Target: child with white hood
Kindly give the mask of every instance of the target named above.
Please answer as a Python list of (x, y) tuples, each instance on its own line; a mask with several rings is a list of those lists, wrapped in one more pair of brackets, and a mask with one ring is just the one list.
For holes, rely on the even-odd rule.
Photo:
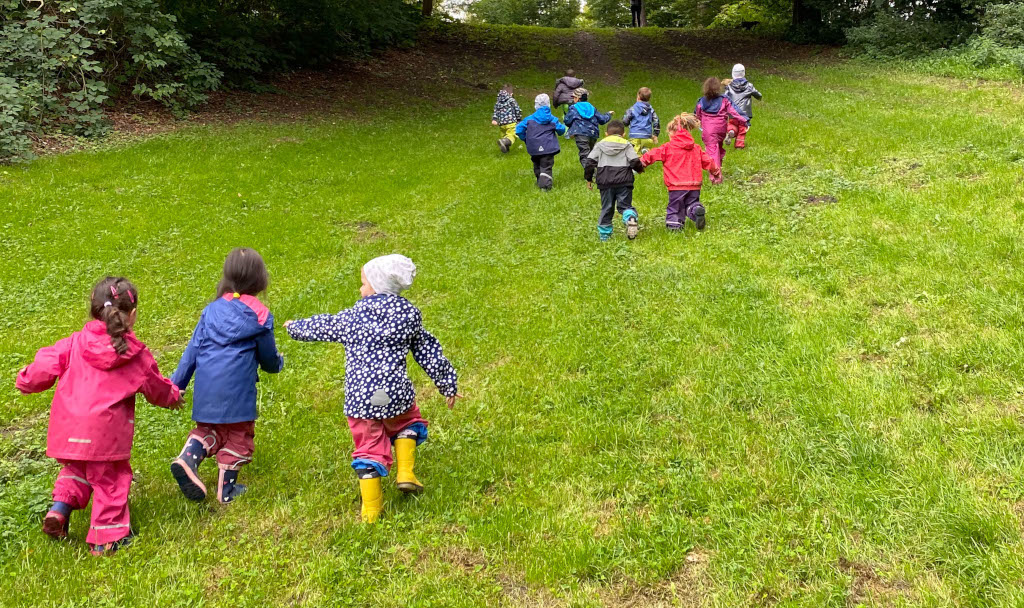
[(381, 478), (388, 476), (392, 463), (392, 445), (395, 453), (396, 487), (404, 493), (419, 493), (424, 487), (413, 473), (415, 448), (428, 439), (428, 423), (420, 414), (413, 385), (406, 373), (406, 360), (409, 352), (432, 380), (451, 408), (458, 397), (456, 371), (444, 355), (438, 340), (423, 328), (421, 312), (400, 294), (412, 285), (416, 272), (416, 265), (404, 255), (392, 254), (370, 260), (361, 270), (360, 299), (351, 307), (335, 315), (322, 314), (284, 324), (293, 340), (339, 342), (346, 348), (344, 409), (355, 445), (351, 465), (358, 476), (362, 501), (361, 517), (365, 523), (375, 523), (383, 509)]
[(748, 120), (746, 125), (733, 119), (729, 119), (727, 136), (723, 143), (727, 145), (735, 138), (735, 148), (740, 149), (745, 147), (745, 136), (748, 130), (752, 116), (752, 99), (762, 100), (762, 94), (745, 77), (745, 66), (741, 64), (735, 64), (732, 70), (732, 80), (722, 83), (726, 85), (725, 94), (735, 109)]

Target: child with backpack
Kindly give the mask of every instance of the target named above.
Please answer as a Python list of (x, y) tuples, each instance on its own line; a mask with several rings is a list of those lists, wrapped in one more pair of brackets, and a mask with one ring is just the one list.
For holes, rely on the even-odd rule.
[(555, 155), (560, 152), (558, 137), (566, 132), (567, 127), (551, 113), (550, 100), (547, 94), (538, 94), (535, 99), (535, 112), (522, 120), (516, 127), (516, 135), (523, 141), (532, 160), (537, 187), (546, 191), (551, 189), (553, 185), (553, 170)]
[(51, 407), (46, 454), (63, 465), (54, 485), (53, 503), (42, 522), (43, 532), (56, 539), (67, 538), (72, 511), (84, 509), (92, 498), (91, 524), (86, 539), (92, 555), (108, 555), (129, 544), (132, 536), (128, 499), (132, 478), (130, 457), (134, 434), (136, 394), (141, 393), (151, 404), (177, 410), (181, 404), (180, 392), (172, 382), (161, 375), (154, 357), (133, 332), (137, 317), (139, 292), (131, 282), (121, 277), (107, 277), (93, 287), (90, 299), (91, 320), (79, 331), (36, 353), (33, 363), (20, 370), (16, 382), (17, 389), (26, 394), (46, 391), (58, 380)]
[(514, 91), (512, 85), (506, 83), (498, 92), (492, 115), (492, 125), (500, 128), (500, 136), (497, 142), (499, 147), (503, 153), (507, 153), (515, 142), (517, 138), (515, 132), (516, 125), (522, 118), (522, 112), (513, 95)]
[(656, 162), (662, 162), (664, 166), (663, 176), (664, 182), (669, 192), (669, 200), (666, 212), (666, 226), (671, 231), (678, 231), (683, 227), (687, 218), (691, 219), (699, 230), (703, 230), (706, 224), (705, 209), (700, 200), (700, 193), (703, 180), (703, 171), (708, 170), (713, 177), (721, 181), (720, 167), (715, 160), (695, 143), (689, 131), (701, 125), (693, 114), (680, 114), (671, 121), (668, 127), (670, 138), (669, 142), (646, 153), (640, 159), (642, 164), (646, 167)]
[(623, 136), (625, 132), (624, 124), (618, 120), (612, 120), (608, 124), (606, 137), (599, 142), (589, 154), (584, 165), (584, 176), (588, 184), (588, 188), (592, 189), (595, 176), (601, 198), (602, 208), (598, 226), (599, 238), (603, 241), (609, 240), (612, 234), (614, 214), (618, 210), (626, 227), (627, 238), (631, 240), (637, 236), (638, 228), (638, 215), (632, 204), (634, 172), (641, 173), (644, 168), (632, 145)]
[(198, 467), (205, 458), (215, 457), (218, 465), (217, 499), (220, 504), (228, 504), (245, 492), (247, 487), (237, 482), (240, 469), (252, 461), (257, 404), (258, 369), (275, 374), (282, 370), (285, 361), (274, 344), (274, 317), (257, 296), (268, 288), (269, 276), (262, 257), (251, 248), (235, 248), (226, 258), (214, 301), (205, 307), (171, 381), (183, 391), (194, 377), (192, 420), (197, 424), (190, 433), (180, 454), (171, 463), (170, 470), (185, 497), (196, 502), (206, 499), (207, 489), (198, 474)]
[[(708, 155), (715, 161), (720, 169), (726, 152), (723, 144), (728, 132), (728, 124), (730, 117), (740, 123), (746, 125), (746, 118), (738, 113), (724, 93), (724, 89), (719, 79), (715, 77), (710, 77), (703, 83), (702, 96), (697, 102), (695, 109), (695, 115), (699, 122), (702, 130), (702, 138)], [(721, 183), (721, 175), (713, 178), (712, 183)]]
[(583, 87), (585, 83), (582, 79), (575, 77), (575, 72), (571, 69), (567, 69), (564, 76), (556, 81), (554, 93), (552, 98), (555, 110), (564, 105), (568, 106), (572, 104), (573, 92), (577, 89)]
[(741, 149), (745, 147), (745, 136), (749, 129), (749, 125), (752, 119), (752, 99), (762, 100), (762, 94), (756, 89), (752, 83), (745, 78), (745, 67), (741, 64), (735, 64), (732, 70), (732, 79), (723, 82), (725, 89), (725, 94), (737, 111), (748, 120), (745, 124), (730, 117), (727, 128), (727, 135), (723, 145), (729, 145), (735, 138), (735, 149)]
[(627, 110), (623, 118), (623, 123), (629, 130), (629, 140), (633, 146), (637, 155), (641, 155), (649, 148), (657, 145), (660, 132), (660, 120), (650, 103), (652, 92), (648, 87), (641, 87), (638, 91), (635, 104)]
[(573, 92), (573, 102), (566, 114), (565, 123), (568, 128), (567, 136), (574, 138), (576, 144), (581, 165), (585, 166), (587, 158), (600, 135), (600, 125), (610, 122), (613, 112), (603, 113), (598, 112), (594, 106), (588, 102), (588, 90), (580, 88)]
[(340, 342), (345, 348), (345, 412), (355, 445), (351, 465), (358, 478), (362, 500), (361, 517), (365, 523), (376, 523), (383, 508), (381, 478), (387, 477), (394, 461), (397, 469), (396, 487), (404, 493), (420, 493), (424, 485), (414, 476), (415, 448), (428, 439), (428, 423), (420, 414), (413, 385), (406, 373), (406, 362), (409, 352), (432, 380), (451, 408), (458, 397), (456, 371), (443, 353), (440, 343), (423, 327), (421, 311), (399, 294), (412, 286), (416, 271), (416, 265), (406, 256), (395, 254), (372, 259), (361, 268), (360, 299), (351, 307), (335, 315), (324, 314), (285, 323), (288, 333), (294, 340)]

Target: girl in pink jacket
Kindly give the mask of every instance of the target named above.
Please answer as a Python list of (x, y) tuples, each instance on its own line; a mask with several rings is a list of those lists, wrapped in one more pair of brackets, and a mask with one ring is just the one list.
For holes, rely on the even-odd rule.
[[(695, 115), (700, 122), (702, 137), (708, 156), (721, 167), (725, 154), (724, 141), (728, 132), (728, 125), (730, 117), (740, 124), (746, 125), (748, 121), (746, 117), (739, 113), (724, 94), (724, 88), (719, 78), (711, 77), (703, 83), (702, 96), (697, 102), (695, 109)], [(712, 183), (721, 183), (722, 178), (720, 173), (717, 177), (712, 176)]]
[(141, 393), (154, 405), (175, 409), (181, 406), (179, 389), (162, 376), (151, 352), (131, 332), (137, 317), (138, 290), (125, 278), (107, 277), (96, 285), (92, 291), (90, 309), (92, 319), (81, 330), (37, 352), (34, 361), (19, 372), (16, 386), (24, 394), (46, 391), (58, 381), (51, 407), (47, 441), (47, 455), (63, 465), (55, 483), (52, 506), (43, 519), (43, 532), (58, 539), (67, 537), (71, 511), (86, 508), (91, 496), (93, 500), (91, 524), (86, 540), (95, 556), (108, 554), (127, 544), (131, 534), (128, 503), (132, 472), (129, 461), (133, 441), (136, 394)]

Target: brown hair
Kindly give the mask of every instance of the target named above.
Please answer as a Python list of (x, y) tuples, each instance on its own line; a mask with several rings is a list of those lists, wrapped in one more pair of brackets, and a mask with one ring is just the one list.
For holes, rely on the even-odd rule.
[(575, 76), (575, 72), (574, 70), (570, 68), (565, 71), (565, 76), (569, 77), (573, 77)]
[(137, 308), (138, 298), (138, 290), (131, 282), (122, 277), (112, 277), (108, 276), (95, 285), (92, 291), (90, 301), (90, 313), (93, 318), (104, 322), (113, 347), (118, 354), (124, 354), (129, 349), (125, 336), (130, 330), (129, 318), (132, 312)]
[(621, 135), (625, 133), (625, 128), (624, 124), (621, 120), (615, 119), (617, 120), (611, 120), (607, 125), (606, 129), (606, 133), (610, 135), (615, 134)]
[(710, 77), (704, 81), (702, 88), (702, 96), (709, 101), (722, 95), (723, 93), (723, 87), (721, 81), (716, 77)]
[(667, 128), (670, 134), (683, 130), (692, 130), (698, 128), (700, 123), (696, 116), (690, 113), (683, 113), (676, 116), (669, 122)]
[(502, 86), (500, 90), (504, 91), (510, 94), (510, 95), (513, 94), (513, 85), (507, 83)]
[(652, 94), (651, 88), (646, 87), (641, 87), (638, 91), (638, 96), (641, 101), (648, 102), (650, 101)]
[(250, 248), (241, 247), (233, 249), (226, 258), (223, 269), (223, 275), (217, 287), (217, 298), (227, 293), (236, 293), (255, 296), (267, 289), (269, 282), (269, 275), (263, 260), (259, 253)]

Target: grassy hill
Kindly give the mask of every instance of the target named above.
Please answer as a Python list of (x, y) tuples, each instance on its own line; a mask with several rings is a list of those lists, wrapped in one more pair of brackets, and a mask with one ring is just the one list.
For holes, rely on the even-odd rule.
[[(0, 242), (0, 372), (0, 592), (3, 606), (856, 606), (1010, 606), (1023, 604), (1024, 404), (1022, 285), (1022, 162), (1020, 89), (922, 76), (839, 59), (830, 49), (789, 47), (773, 41), (684, 32), (568, 32), (519, 28), (462, 28), (359, 67), (282, 78), (287, 95), (240, 95), (218, 99), (209, 113), (156, 137), (0, 169), (0, 199), (6, 212)], [(418, 368), (413, 374), (432, 437), (419, 451), (418, 471), (428, 490), (419, 498), (403, 498), (387, 483), (385, 518), (374, 528), (358, 523), (357, 486), (349, 465), (350, 438), (342, 408), (343, 349), (292, 342), (277, 331), (287, 369), (262, 378), (255, 461), (241, 473), (251, 491), (228, 509), (185, 502), (166, 469), (190, 428), (190, 414), (138, 405), (131, 508), (138, 541), (112, 559), (91, 558), (83, 542), (88, 518), (76, 513), (70, 543), (53, 543), (38, 530), (57, 466), (44, 455), (49, 394), (23, 397), (13, 388), (13, 376), (35, 351), (82, 326), (88, 288), (106, 273), (126, 274), (141, 287), (138, 332), (169, 375), (216, 283), (225, 253), (238, 244), (259, 249), (273, 274), (266, 301), (279, 321), (348, 307), (358, 298), (359, 266), (375, 255), (400, 251), (419, 263), (419, 277), (409, 295), (460, 371), (465, 400), (449, 412)], [(497, 85), (512, 81), (525, 111), (570, 63), (586, 80), (596, 107), (622, 115), (640, 86), (650, 86), (661, 120), (692, 109), (704, 76), (723, 75), (738, 60), (762, 92), (746, 150), (728, 152), (724, 186), (704, 188), (709, 230), (669, 235), (663, 226), (666, 195), (659, 168), (638, 177), (635, 198), (643, 227), (637, 241), (597, 242), (598, 197), (586, 189), (570, 142), (556, 161), (554, 191), (540, 194), (522, 148), (501, 156), (489, 118)]]

